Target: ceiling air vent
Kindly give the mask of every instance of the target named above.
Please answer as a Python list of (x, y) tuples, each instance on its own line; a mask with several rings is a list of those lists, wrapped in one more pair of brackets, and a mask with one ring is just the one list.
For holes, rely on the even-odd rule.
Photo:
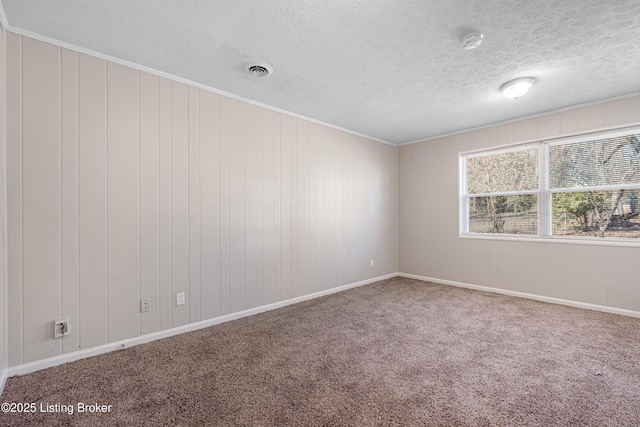
[(483, 34), (478, 32), (473, 32), (464, 36), (461, 40), (461, 45), (463, 49), (467, 50), (471, 50), (476, 48), (482, 43), (483, 39)]
[(255, 61), (250, 61), (245, 64), (244, 68), (247, 73), (252, 76), (257, 77), (264, 77), (268, 76), (272, 74), (273, 70), (271, 66), (263, 62)]

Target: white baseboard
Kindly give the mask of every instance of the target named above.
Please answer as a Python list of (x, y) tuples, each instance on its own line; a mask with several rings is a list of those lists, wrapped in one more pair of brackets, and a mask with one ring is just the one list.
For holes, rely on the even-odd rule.
[(502, 289), (458, 282), (416, 275), (404, 273), (398, 273), (398, 276), (408, 278), (452, 286), (502, 294), (512, 296), (550, 303), (592, 310), (621, 315), (640, 318), (640, 312), (626, 309), (587, 303), (544, 296)]
[(142, 344), (196, 330), (219, 324), (309, 300), (394, 277), (403, 277), (452, 286), (502, 294), (545, 302), (599, 311), (640, 318), (640, 312), (631, 310), (555, 298), (496, 288), (464, 283), (405, 273), (392, 273), (381, 276), (298, 297), (293, 298), (222, 316), (145, 335), (49, 358), (19, 365), (2, 370), (0, 374), (0, 394), (3, 391), (7, 378), (25, 374), (86, 358)]
[(398, 276), (397, 272), (373, 278), (306, 295), (285, 300), (242, 311), (181, 326), (162, 331), (78, 351), (15, 366), (4, 370), (2, 374), (0, 386), (0, 393), (2, 392), (6, 378), (25, 374), (113, 351), (138, 345), (219, 324), (286, 306), (357, 287)]

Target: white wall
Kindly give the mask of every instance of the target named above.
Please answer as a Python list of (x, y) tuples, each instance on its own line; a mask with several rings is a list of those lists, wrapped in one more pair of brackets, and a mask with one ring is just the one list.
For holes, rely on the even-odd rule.
[[(350, 134), (11, 33), (7, 33), (8, 318), (8, 365), (13, 366), (292, 298), (397, 271), (397, 149)], [(69, 316), (72, 334), (63, 340), (53, 339), (52, 320)], [(153, 311), (140, 314), (139, 300), (150, 296)], [(175, 306), (175, 293), (187, 291), (187, 305)]]
[(640, 311), (640, 278), (637, 266), (640, 259), (640, 247), (619, 247), (531, 242), (463, 239), (458, 237), (458, 152), (526, 141), (546, 139), (618, 126), (640, 123), (640, 96), (620, 100), (525, 120), (400, 147), (399, 152), (399, 192), (400, 272), (421, 276), (612, 307)]
[[(0, 25), (0, 232), (2, 237), (0, 240), (0, 378), (7, 365), (6, 321), (6, 297), (5, 262), (6, 257), (5, 250), (5, 179), (6, 117), (6, 89), (5, 66), (5, 45), (6, 33)], [(0, 391), (2, 388), (2, 384), (0, 379)]]

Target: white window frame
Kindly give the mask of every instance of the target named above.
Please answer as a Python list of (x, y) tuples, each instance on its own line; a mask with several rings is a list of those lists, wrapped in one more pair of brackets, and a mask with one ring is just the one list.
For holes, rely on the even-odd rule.
[[(538, 211), (540, 204), (540, 180), (538, 183), (538, 190), (511, 191), (503, 192), (481, 193), (468, 194), (466, 173), (467, 169), (467, 159), (481, 157), (498, 155), (507, 153), (537, 149), (540, 157), (540, 142), (535, 143), (519, 144), (495, 149), (469, 152), (460, 155), (461, 188), (461, 205), (460, 226), (461, 234), (470, 235), (483, 235), (516, 236), (525, 238), (534, 237), (537, 235), (510, 234), (506, 233), (497, 234), (489, 233), (472, 233), (468, 231), (469, 223), (469, 202), (472, 197), (505, 196), (516, 195), (538, 195)], [(540, 214), (538, 214), (538, 234), (540, 230)], [(539, 161), (539, 171), (540, 169), (540, 159)]]
[[(588, 189), (594, 191), (608, 191), (620, 189), (640, 190), (640, 184), (563, 188), (551, 190), (550, 186), (549, 163), (550, 165), (549, 148), (553, 146), (617, 137), (629, 134), (640, 133), (640, 126), (633, 126), (610, 130), (588, 133), (553, 139), (500, 146), (488, 149), (473, 150), (459, 153), (459, 237), (471, 239), (506, 240), (528, 241), (613, 246), (635, 246), (640, 247), (640, 238), (628, 238), (580, 236), (552, 235), (552, 194), (568, 192), (584, 192)], [(538, 147), (539, 151), (539, 185), (538, 190), (509, 192), (501, 192), (469, 195), (467, 190), (467, 159), (477, 157), (496, 155), (509, 152), (531, 149)], [(538, 194), (538, 234), (474, 233), (468, 231), (469, 223), (469, 201), (471, 197), (514, 195), (525, 194)]]

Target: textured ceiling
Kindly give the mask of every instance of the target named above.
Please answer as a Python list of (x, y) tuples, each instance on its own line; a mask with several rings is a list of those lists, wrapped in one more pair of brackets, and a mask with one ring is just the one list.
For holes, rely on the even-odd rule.
[[(332, 0), (248, 0), (236, 1), (196, 0), (0, 0), (11, 32), (30, 32), (145, 66), (249, 99), (385, 141), (400, 144), (539, 113), (640, 92), (640, 1), (636, 0)], [(534, 76), (538, 81), (528, 94), (515, 102), (500, 94), (499, 87), (511, 78)], [(264, 60), (274, 67), (274, 74), (267, 78), (252, 78), (243, 72), (243, 64), (250, 59)], [(472, 51), (461, 50), (459, 39), (473, 29), (485, 34), (483, 45)]]

